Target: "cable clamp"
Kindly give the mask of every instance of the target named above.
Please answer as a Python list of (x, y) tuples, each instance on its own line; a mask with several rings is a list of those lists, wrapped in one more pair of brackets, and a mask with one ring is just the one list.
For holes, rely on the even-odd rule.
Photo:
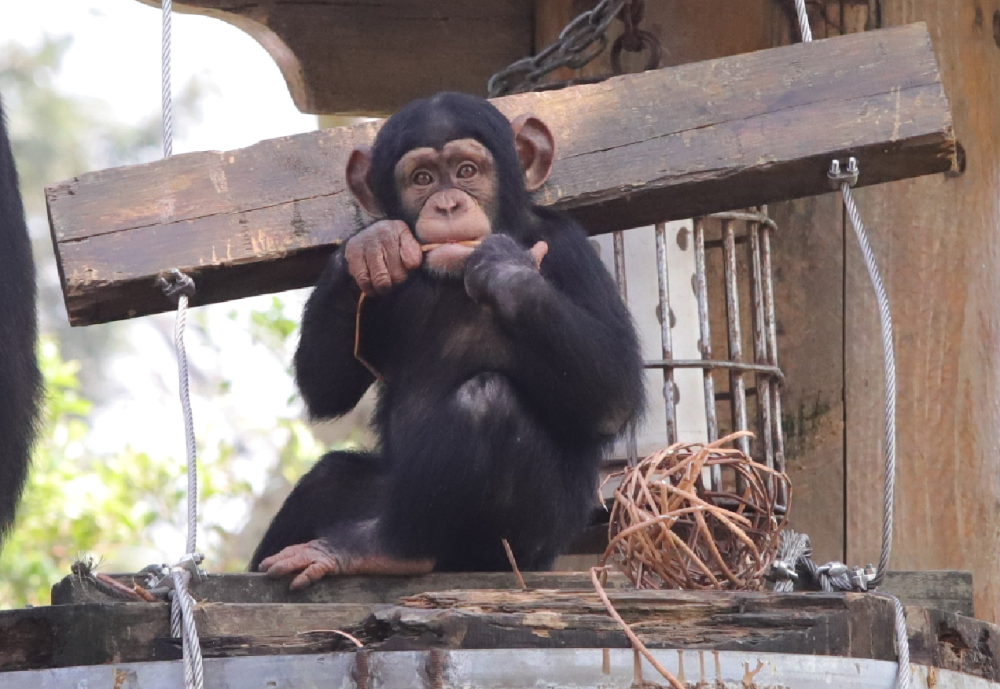
[(853, 187), (857, 184), (860, 172), (857, 159), (854, 157), (849, 157), (846, 170), (842, 171), (839, 159), (832, 160), (828, 174), (828, 178), (833, 189), (839, 189), (843, 183), (847, 183), (849, 187)]
[(844, 563), (837, 561), (832, 561), (817, 567), (817, 575), (824, 576), (834, 579), (846, 575), (849, 571), (849, 567)]
[(204, 560), (204, 556), (199, 553), (187, 553), (181, 557), (179, 561), (171, 568), (171, 572), (179, 570), (185, 570), (191, 573), (191, 582), (200, 581), (205, 578), (206, 573), (198, 567)]
[(155, 595), (164, 593), (174, 588), (172, 573), (177, 570), (185, 570), (191, 572), (191, 581), (197, 582), (203, 580), (207, 574), (199, 566), (204, 560), (204, 556), (199, 553), (191, 553), (183, 555), (178, 562), (172, 566), (164, 564), (147, 566), (140, 572), (148, 575), (145, 584), (145, 588)]
[(869, 590), (869, 586), (877, 577), (877, 571), (873, 564), (868, 564), (865, 568), (857, 567), (853, 567), (848, 577), (855, 591), (865, 592)]
[(175, 268), (159, 275), (156, 280), (156, 284), (160, 287), (166, 296), (176, 303), (180, 296), (186, 296), (191, 299), (196, 292), (194, 280), (186, 274)]
[(773, 562), (770, 569), (766, 575), (766, 579), (773, 582), (788, 581), (797, 581), (799, 577), (795, 567), (795, 563), (787, 560), (779, 559)]

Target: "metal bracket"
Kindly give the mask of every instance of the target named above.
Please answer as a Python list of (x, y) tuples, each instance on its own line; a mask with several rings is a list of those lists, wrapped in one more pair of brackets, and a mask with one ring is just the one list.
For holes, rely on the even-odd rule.
[(142, 571), (148, 574), (145, 587), (152, 593), (158, 593), (174, 589), (174, 583), (171, 575), (174, 569), (183, 569), (191, 572), (191, 582), (197, 582), (203, 580), (207, 574), (199, 566), (204, 560), (204, 556), (199, 553), (191, 553), (183, 555), (178, 562), (172, 566), (162, 565), (152, 565), (145, 567)]
[(854, 157), (850, 157), (845, 171), (841, 171), (840, 161), (837, 159), (832, 160), (828, 174), (830, 184), (833, 189), (839, 189), (842, 183), (847, 183), (851, 188), (857, 184), (860, 172), (857, 159)]
[(868, 564), (865, 568), (857, 567), (852, 568), (849, 577), (851, 583), (854, 590), (864, 592), (869, 591), (869, 585), (877, 578), (877, 571), (873, 564)]
[(799, 579), (799, 575), (795, 570), (795, 564), (786, 560), (778, 560), (773, 561), (770, 569), (766, 575), (766, 579), (773, 582), (788, 581), (795, 581)]
[(176, 303), (182, 295), (190, 298), (194, 295), (196, 290), (194, 281), (191, 277), (177, 269), (170, 269), (172, 270), (160, 274), (157, 278), (156, 283), (163, 291), (166, 296)]
[(817, 573), (821, 576), (826, 576), (832, 579), (846, 575), (848, 573), (849, 569), (847, 565), (838, 561), (832, 561), (818, 567), (817, 568)]

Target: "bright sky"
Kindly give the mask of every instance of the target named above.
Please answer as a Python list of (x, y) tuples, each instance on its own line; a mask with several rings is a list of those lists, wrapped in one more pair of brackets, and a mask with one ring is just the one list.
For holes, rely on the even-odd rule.
[[(106, 101), (115, 120), (132, 124), (160, 111), (161, 11), (134, 0), (3, 0), (0, 4), (0, 45), (12, 41), (33, 47), (46, 35), (74, 37), (57, 83), (61, 90)], [(202, 118), (196, 123), (175, 122), (174, 152), (240, 148), (265, 139), (316, 129), (316, 116), (299, 114), (272, 59), (250, 36), (218, 19), (175, 13), (173, 20), (173, 87), (176, 95), (195, 76), (212, 87), (201, 101)], [(288, 400), (294, 389), (283, 362), (251, 339), (247, 326), (247, 301), (194, 310), (192, 323), (210, 323), (210, 347), (195, 331), (188, 335), (189, 355), (194, 367), (231, 381), (232, 393), (223, 400), (204, 395), (193, 399), (197, 429), (202, 446), (211, 449), (221, 439), (244, 446), (245, 452), (266, 464), (265, 454), (273, 454), (273, 445), (259, 446), (254, 437), (262, 429), (273, 428), (275, 415), (288, 414)], [(81, 453), (119, 451), (126, 446), (183, 462), (184, 450), (176, 388), (175, 357), (166, 334), (173, 327), (173, 316), (166, 314), (129, 322), (126, 337), (136, 351), (115, 358), (113, 377), (125, 382), (126, 392), (109, 400), (97, 400), (104, 406)], [(180, 552), (182, 545), (177, 534), (165, 541), (164, 550)], [(290, 316), (295, 319), (303, 294), (290, 295)], [(257, 308), (267, 307), (267, 296), (253, 301)], [(242, 315), (233, 321), (225, 314), (237, 310)], [(231, 521), (242, 519), (238, 509)]]
[[(117, 119), (131, 123), (160, 109), (160, 63), (161, 11), (134, 0), (33, 0), (29, 2), (4, 2), (0, 14), (0, 44), (12, 41), (34, 45), (46, 34), (54, 36), (72, 35), (75, 41), (65, 60), (58, 85), (65, 90), (102, 99), (110, 104)], [(187, 136), (175, 142), (175, 152), (243, 147), (263, 139), (316, 129), (316, 116), (300, 114), (294, 106), (276, 64), (248, 34), (218, 19), (175, 13), (173, 19), (173, 85), (176, 93), (196, 74), (217, 88), (203, 100), (203, 120), (194, 127), (179, 123)]]

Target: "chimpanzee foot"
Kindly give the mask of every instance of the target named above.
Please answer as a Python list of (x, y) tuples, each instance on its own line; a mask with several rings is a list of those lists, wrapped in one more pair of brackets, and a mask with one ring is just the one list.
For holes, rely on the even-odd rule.
[(334, 551), (320, 539), (287, 547), (278, 553), (263, 560), (259, 566), (259, 571), (265, 572), (269, 577), (275, 578), (298, 572), (289, 587), (294, 590), (304, 588), (327, 575), (417, 575), (432, 572), (435, 563), (431, 560), (406, 560), (377, 555), (370, 555), (357, 557)]
[(270, 577), (275, 578), (298, 572), (290, 586), (292, 590), (303, 588), (329, 574), (337, 574), (346, 573), (340, 558), (330, 551), (326, 545), (319, 540), (314, 540), (307, 543), (288, 546), (276, 554), (262, 560), (258, 569)]

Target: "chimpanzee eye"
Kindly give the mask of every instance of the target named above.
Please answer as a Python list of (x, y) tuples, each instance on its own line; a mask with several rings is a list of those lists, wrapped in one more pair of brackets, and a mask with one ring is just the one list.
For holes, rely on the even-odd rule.
[(414, 185), (421, 186), (427, 186), (433, 183), (433, 177), (427, 170), (417, 170), (411, 175), (411, 180)]
[(466, 162), (458, 167), (456, 174), (459, 179), (467, 179), (476, 175), (478, 171), (477, 167), (472, 162)]

